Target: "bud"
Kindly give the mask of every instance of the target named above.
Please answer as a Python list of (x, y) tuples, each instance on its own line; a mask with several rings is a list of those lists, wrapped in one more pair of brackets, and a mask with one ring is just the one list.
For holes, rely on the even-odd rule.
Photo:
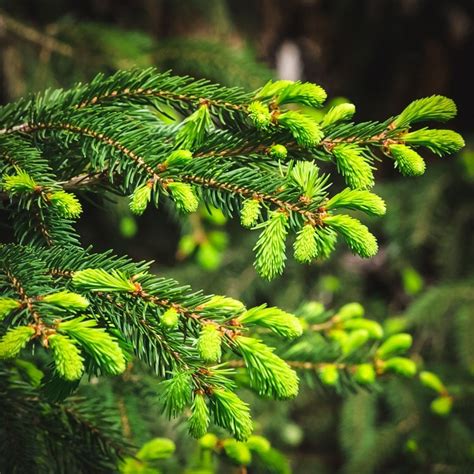
[(364, 149), (356, 144), (348, 143), (343, 143), (335, 146), (332, 151), (335, 159), (338, 172), (343, 176), (345, 181), (350, 188), (355, 189), (366, 189), (372, 187), (374, 184), (374, 178), (372, 168), (369, 161), (364, 154)]
[(19, 308), (22, 304), (20, 302), (14, 299), (10, 298), (0, 298), (0, 320), (1, 320), (5, 317), (12, 311), (15, 309)]
[(403, 140), (411, 145), (424, 146), (431, 150), (434, 153), (440, 156), (457, 152), (465, 146), (464, 138), (459, 134), (451, 130), (435, 130), (421, 129), (404, 135)]
[(244, 303), (233, 298), (228, 297), (219, 295), (215, 295), (206, 302), (201, 305), (200, 304), (200, 308), (208, 310), (214, 310), (212, 309), (222, 310), (227, 312), (238, 313), (245, 309)]
[(389, 337), (388, 339), (381, 344), (377, 351), (377, 355), (379, 358), (384, 360), (397, 354), (406, 352), (410, 348), (412, 344), (412, 335), (404, 333), (400, 333)]
[[(287, 103), (296, 103), (316, 108), (321, 107), (327, 97), (326, 91), (318, 85), (307, 82), (303, 83), (299, 82), (290, 82), (285, 86), (274, 92), (276, 103), (280, 105)], [(273, 84), (275, 86), (280, 80)]]
[(302, 333), (302, 327), (299, 319), (293, 315), (275, 307), (266, 308), (264, 304), (263, 306), (252, 308), (241, 315), (236, 319), (243, 325), (257, 325), (268, 328), (272, 331), (286, 338), (294, 338), (300, 336)]
[(342, 353), (346, 356), (354, 352), (364, 345), (369, 339), (369, 334), (367, 330), (361, 329), (357, 329), (359, 330), (352, 331), (349, 336), (345, 342), (342, 346)]
[(440, 379), (437, 375), (431, 372), (427, 371), (422, 371), (419, 375), (421, 383), (425, 386), (439, 393), (446, 393), (446, 388)]
[(258, 239), (254, 249), (256, 252), (255, 266), (258, 273), (264, 278), (270, 280), (282, 273), (285, 265), (286, 257), (286, 238), (289, 224), (287, 215), (283, 212), (275, 211), (270, 213), (269, 219), (263, 225), (263, 230)]
[(336, 341), (341, 347), (346, 343), (349, 337), (349, 334), (343, 330), (339, 329), (330, 329), (328, 333), (328, 337), (332, 340)]
[(213, 392), (214, 406), (214, 421), (220, 426), (230, 431), (238, 441), (244, 441), (248, 439), (253, 429), (252, 421), (248, 404), (244, 402), (233, 392), (225, 388), (214, 388)]
[(321, 123), (321, 127), (325, 128), (337, 122), (351, 119), (355, 112), (355, 105), (350, 103), (345, 103), (334, 106), (326, 113)]
[(410, 359), (402, 357), (395, 357), (385, 361), (382, 366), (382, 370), (385, 372), (393, 372), (406, 377), (412, 377), (416, 374), (417, 370), (416, 364)]
[(136, 188), (130, 198), (129, 207), (132, 213), (137, 215), (141, 215), (146, 209), (150, 201), (153, 184), (152, 182), (149, 182), (144, 185)]
[(218, 328), (215, 324), (209, 323), (211, 324), (204, 324), (202, 327), (201, 332), (198, 339), (197, 348), (201, 358), (207, 362), (216, 362), (220, 360), (222, 353), (221, 349), (222, 335)]
[(252, 198), (244, 201), (242, 205), (241, 214), (241, 223), (243, 227), (250, 228), (256, 224), (260, 216), (260, 200)]
[(191, 160), (193, 156), (190, 150), (183, 149), (179, 149), (172, 152), (168, 157), (164, 163), (167, 167), (180, 166), (187, 164)]
[(435, 121), (446, 121), (456, 116), (457, 110), (456, 104), (451, 99), (438, 95), (434, 95), (432, 96), (416, 100), (410, 103), (394, 121), (394, 125), (400, 128), (403, 128), (415, 122), (432, 120)]
[(74, 286), (87, 290), (109, 292), (133, 292), (137, 290), (134, 283), (121, 272), (117, 270), (106, 271), (105, 269), (98, 268), (100, 269), (85, 269), (74, 272), (72, 279)]
[(152, 462), (161, 459), (166, 459), (172, 456), (176, 448), (175, 444), (172, 440), (165, 438), (155, 438), (143, 445), (136, 455), (136, 458), (142, 461), (147, 462)]
[(256, 128), (262, 130), (266, 130), (270, 126), (272, 117), (270, 111), (266, 105), (259, 101), (255, 101), (250, 103), (248, 107), (249, 117), (253, 124)]
[(329, 386), (334, 386), (338, 383), (339, 379), (339, 374), (338, 370), (336, 366), (332, 364), (327, 364), (322, 366), (319, 370), (319, 376), (322, 383)]
[(314, 226), (308, 223), (307, 222), (300, 230), (297, 235), (294, 245), (294, 256), (297, 261), (304, 263), (309, 262), (315, 258), (317, 254), (317, 246), (315, 238), (315, 234), (316, 232)]
[(248, 445), (249, 449), (258, 453), (263, 453), (267, 452), (271, 449), (271, 445), (269, 441), (265, 438), (263, 436), (253, 435), (251, 436), (250, 436), (247, 442), (247, 447)]
[(41, 301), (56, 306), (67, 309), (76, 310), (83, 310), (89, 306), (89, 301), (83, 296), (79, 294), (66, 290), (53, 293), (44, 296)]
[(287, 156), (288, 152), (286, 147), (280, 144), (276, 144), (271, 146), (269, 150), (269, 154), (272, 158), (279, 159), (285, 159)]
[(324, 135), (321, 129), (314, 119), (300, 112), (290, 110), (278, 116), (278, 122), (280, 126), (289, 130), (296, 141), (300, 146), (308, 148), (316, 146), (320, 142)]
[(35, 333), (35, 331), (32, 327), (28, 326), (19, 326), (9, 330), (0, 340), (0, 359), (7, 359), (16, 357)]
[(441, 396), (433, 400), (430, 406), (432, 412), (440, 416), (448, 416), (452, 409), (453, 401), (452, 397), (448, 396)]
[(332, 197), (325, 206), (327, 210), (343, 208), (349, 209), (360, 210), (370, 215), (384, 215), (386, 211), (386, 206), (384, 200), (375, 194), (365, 190), (353, 190), (347, 187), (346, 189)]
[(355, 330), (362, 329), (366, 330), (371, 338), (376, 339), (381, 339), (383, 336), (383, 331), (382, 327), (378, 322), (371, 320), (359, 318), (354, 319), (346, 320), (343, 324), (344, 329), (349, 330)]
[(179, 319), (179, 314), (177, 310), (175, 308), (171, 307), (165, 311), (161, 317), (161, 318), (160, 322), (162, 326), (168, 329), (173, 329), (178, 325)]
[(69, 381), (79, 380), (81, 377), (84, 370), (83, 360), (78, 349), (71, 339), (63, 335), (58, 334), (54, 334), (48, 337), (49, 344), (53, 352), (55, 365), (57, 371), (62, 378)]
[(199, 439), (199, 444), (201, 448), (211, 450), (215, 448), (218, 442), (218, 439), (216, 435), (212, 433), (207, 433)]
[(274, 353), (274, 349), (266, 345), (259, 340), (254, 338), (242, 336), (239, 336), (234, 339), (236, 346), (243, 358), (250, 377), (251, 386), (261, 395), (265, 395), (270, 396), (276, 399), (286, 399), (295, 397), (298, 392), (299, 380), (295, 371), (290, 368), (288, 364)]
[(170, 190), (177, 207), (182, 211), (190, 213), (196, 211), (198, 207), (199, 203), (198, 199), (193, 189), (189, 184), (180, 182), (172, 182), (168, 184), (168, 189)]
[(225, 439), (223, 443), (224, 450), (227, 456), (233, 461), (240, 466), (246, 466), (250, 464), (252, 459), (251, 453), (247, 445), (241, 442), (237, 441), (233, 439)]
[(55, 207), (62, 216), (68, 218), (74, 218), (78, 217), (82, 212), (82, 207), (79, 201), (75, 195), (61, 190), (60, 191), (56, 191), (48, 195), (48, 199), (52, 206)]
[(389, 150), (392, 156), (395, 160), (395, 167), (397, 167), (404, 176), (418, 176), (424, 174), (426, 167), (424, 160), (418, 153), (406, 145), (398, 144), (389, 145)]
[(328, 215), (324, 220), (325, 224), (333, 228), (342, 235), (352, 252), (366, 258), (373, 257), (378, 251), (378, 245), (375, 236), (371, 234), (367, 227), (358, 220), (347, 215)]
[(106, 372), (115, 375), (122, 373), (126, 368), (124, 355), (119, 345), (113, 337), (104, 329), (96, 327), (96, 321), (80, 317), (60, 322), (57, 326), (58, 331), (66, 334), (80, 344), (82, 348), (92, 356), (97, 364)]
[(25, 172), (21, 170), (17, 170), (17, 175), (3, 175), (1, 184), (0, 185), (6, 192), (13, 194), (25, 192), (33, 192), (37, 187), (37, 185), (33, 178)]
[(204, 436), (208, 428), (209, 424), (209, 410), (206, 403), (205, 399), (203, 395), (199, 393), (195, 393), (194, 400), (191, 409), (192, 413), (188, 420), (188, 425), (189, 433), (195, 438), (200, 438)]
[(372, 385), (375, 381), (376, 375), (374, 367), (370, 364), (366, 363), (367, 364), (361, 364), (357, 366), (354, 375), (354, 380), (359, 383), (365, 385)]
[(183, 149), (191, 149), (200, 146), (204, 141), (211, 127), (212, 123), (208, 105), (203, 103), (199, 106), (197, 110), (183, 120), (176, 135), (175, 145)]
[(348, 303), (342, 306), (337, 313), (337, 315), (341, 321), (346, 321), (350, 319), (357, 318), (362, 318), (365, 312), (363, 307), (360, 303), (352, 302), (353, 303)]

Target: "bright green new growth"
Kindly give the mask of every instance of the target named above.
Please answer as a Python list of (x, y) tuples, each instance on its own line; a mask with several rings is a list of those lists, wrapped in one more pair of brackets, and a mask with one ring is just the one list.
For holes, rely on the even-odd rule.
[(355, 112), (355, 105), (350, 103), (344, 103), (335, 106), (330, 109), (325, 115), (320, 125), (323, 129), (338, 122), (351, 119)]
[(0, 340), (0, 359), (7, 359), (16, 357), (25, 346), (35, 333), (35, 331), (32, 327), (28, 326), (17, 326), (7, 331), (7, 332)]
[(317, 251), (316, 254), (318, 258), (325, 259), (329, 257), (334, 250), (337, 240), (337, 235), (335, 231), (327, 227), (315, 227), (315, 238)]
[(166, 166), (171, 167), (178, 165), (183, 165), (190, 161), (191, 160), (193, 156), (191, 151), (184, 149), (180, 149), (172, 152), (169, 156), (164, 163), (165, 163)]
[(389, 337), (377, 350), (377, 356), (384, 360), (397, 354), (406, 352), (410, 348), (412, 344), (412, 337), (410, 334), (400, 333)]
[(341, 307), (337, 313), (338, 316), (341, 321), (346, 321), (355, 318), (363, 318), (365, 310), (361, 304), (357, 302), (352, 302), (346, 304)]
[(285, 245), (288, 228), (288, 218), (286, 214), (278, 211), (274, 211), (266, 222), (262, 223), (263, 230), (254, 248), (256, 255), (255, 266), (259, 274), (264, 278), (269, 280), (282, 273), (284, 268), (286, 258), (285, 249)]
[(257, 339), (243, 336), (238, 336), (234, 341), (243, 358), (250, 377), (251, 385), (260, 395), (265, 395), (280, 399), (294, 398), (297, 394), (299, 381), (295, 371), (290, 368), (286, 362), (274, 354), (274, 349), (270, 348)]
[(314, 162), (304, 161), (298, 161), (291, 170), (289, 177), (300, 189), (303, 192), (304, 196), (310, 200), (321, 190), (321, 180), (319, 174), (319, 168)]
[(300, 112), (290, 110), (279, 115), (278, 120), (279, 125), (284, 128), (289, 130), (297, 143), (302, 147), (309, 148), (316, 146), (322, 139), (324, 135), (320, 127), (313, 118)]
[(10, 298), (0, 298), (0, 320), (1, 320), (8, 315), (9, 313), (15, 309), (19, 308), (22, 304), (20, 302), (14, 299)]
[(178, 311), (174, 308), (168, 308), (163, 314), (160, 321), (162, 326), (169, 329), (173, 329), (174, 328), (178, 325), (179, 321), (179, 315)]
[(239, 466), (246, 466), (250, 464), (252, 460), (252, 456), (250, 450), (246, 444), (242, 442), (231, 439), (225, 439), (223, 443), (224, 450), (227, 456)]
[(402, 174), (406, 176), (419, 176), (425, 173), (426, 165), (423, 159), (418, 153), (406, 145), (400, 144), (392, 144), (388, 148), (395, 161), (395, 167), (399, 169)]
[(276, 95), (276, 103), (280, 105), (287, 103), (295, 103), (305, 105), (311, 107), (318, 108), (322, 106), (327, 97), (326, 91), (318, 85), (311, 83), (294, 82), (281, 89)]
[(199, 201), (193, 189), (189, 184), (180, 182), (172, 182), (168, 184), (168, 188), (171, 192), (171, 194), (175, 202), (177, 207), (182, 211), (188, 213), (194, 212), (198, 209)]
[(144, 444), (141, 449), (137, 452), (136, 458), (143, 461), (155, 461), (161, 459), (166, 459), (170, 457), (174, 453), (176, 449), (176, 445), (172, 440), (165, 438), (155, 438), (150, 441)]
[(316, 232), (315, 227), (311, 224), (307, 222), (300, 230), (294, 243), (294, 256), (296, 260), (303, 263), (307, 263), (312, 261), (318, 254), (318, 249), (316, 240), (315, 236)]
[(191, 409), (192, 414), (188, 419), (188, 425), (189, 433), (195, 438), (200, 438), (205, 435), (208, 429), (209, 424), (210, 420), (209, 415), (209, 411), (204, 395), (199, 393), (195, 393), (193, 403)]
[(435, 413), (440, 416), (447, 416), (451, 411), (453, 403), (453, 398), (448, 396), (442, 396), (437, 398), (432, 402), (430, 407), (433, 413)]
[[(234, 392), (247, 382), (259, 394), (279, 399), (294, 397), (299, 389), (297, 373), (264, 341), (277, 335), (300, 340), (279, 352), (299, 369), (318, 374), (324, 384), (344, 389), (346, 382), (372, 385), (378, 373), (395, 372), (408, 376), (416, 371), (416, 364), (404, 357), (392, 357), (408, 349), (407, 335), (397, 334), (377, 348), (384, 331), (378, 322), (363, 319), (363, 307), (353, 302), (334, 312), (315, 305), (299, 319), (277, 308), (257, 307), (247, 311), (242, 302), (222, 296), (207, 296), (171, 280), (150, 274), (148, 264), (82, 249), (69, 221), (80, 214), (80, 205), (73, 192), (111, 192), (131, 197), (130, 210), (139, 215), (159, 197), (174, 202), (180, 211), (191, 212), (198, 210), (198, 200), (230, 217), (240, 210), (242, 225), (262, 230), (255, 247), (257, 271), (267, 280), (283, 272), (287, 233), (296, 233), (295, 258), (304, 262), (331, 256), (339, 232), (354, 252), (368, 258), (378, 250), (375, 238), (361, 222), (341, 213), (347, 208), (381, 216), (385, 211), (383, 199), (365, 190), (374, 184), (373, 167), (377, 153), (391, 154), (404, 174), (417, 174), (425, 162), (406, 145), (427, 147), (438, 154), (456, 151), (464, 144), (455, 132), (426, 130), (410, 131), (404, 121), (449, 116), (449, 101), (430, 98), (408, 107), (394, 122), (339, 123), (352, 117), (356, 108), (351, 103), (332, 107), (320, 122), (298, 105), (320, 108), (327, 95), (318, 85), (285, 81), (270, 82), (254, 93), (146, 70), (122, 71), (110, 78), (98, 77), (92, 83), (79, 85), (71, 90), (39, 95), (0, 110), (0, 152), (16, 154), (22, 169), (4, 161), (1, 171), (5, 208), (10, 214), (16, 245), (1, 246), (1, 281), (7, 295), (20, 294), (20, 300), (0, 298), (0, 316), (18, 327), (8, 327), (0, 343), (0, 354), (13, 358), (32, 337), (51, 349), (58, 379), (77, 380), (82, 374), (119, 373), (125, 369), (125, 348), (167, 380), (163, 384), (162, 405), (170, 418), (187, 413), (190, 434), (199, 438), (206, 432), (210, 418), (243, 441), (251, 434), (252, 422), (248, 406)], [(214, 435), (201, 437), (200, 446), (218, 453), (224, 449), (229, 457), (242, 464), (249, 462), (249, 450), (270, 452), (269, 442), (252, 447), (226, 441), (227, 450)], [(333, 162), (351, 189), (328, 194)], [(82, 292), (90, 298), (93, 319), (66, 319), (89, 304)], [(443, 391), (442, 401), (433, 402), (441, 413), (450, 401)], [(11, 283), (12, 277), (24, 284), (26, 296)], [(139, 462), (128, 466), (130, 471), (149, 468)], [(189, 233), (193, 249), (205, 248)], [(168, 123), (170, 117), (184, 117), (182, 123)], [(427, 385), (440, 387), (425, 375)], [(261, 333), (263, 341), (250, 336)], [(78, 293), (58, 289), (75, 288)], [(35, 320), (34, 329), (26, 325)]]
[(433, 95), (433, 96), (416, 100), (410, 103), (394, 121), (394, 125), (401, 128), (420, 121), (446, 121), (455, 117), (457, 113), (457, 107), (453, 100), (439, 95)]
[(287, 80), (271, 81), (271, 80), (257, 93), (256, 97), (260, 99), (274, 99), (275, 103), (279, 105), (287, 103), (296, 103), (316, 108), (321, 107), (327, 97), (325, 90), (321, 87), (312, 83), (307, 83), (295, 82)]
[(338, 171), (344, 178), (347, 185), (353, 189), (366, 189), (372, 187), (374, 184), (374, 178), (372, 168), (369, 162), (364, 156), (364, 151), (359, 145), (350, 143), (336, 145), (332, 150)]
[(207, 362), (219, 362), (222, 354), (221, 344), (222, 342), (222, 335), (217, 326), (212, 323), (207, 324), (203, 324), (197, 343), (197, 347), (200, 357)]
[(59, 375), (66, 380), (70, 381), (79, 380), (83, 374), (84, 368), (83, 359), (80, 354), (80, 352), (76, 345), (76, 343), (66, 336), (59, 334), (54, 334), (49, 336), (48, 341), (53, 353), (55, 366)]
[(339, 379), (339, 372), (337, 366), (333, 364), (326, 364), (320, 368), (318, 372), (321, 382), (325, 385), (334, 386), (338, 383)]
[(267, 452), (271, 449), (271, 445), (269, 441), (265, 438), (263, 436), (255, 435), (251, 435), (247, 441), (247, 445), (251, 451), (254, 451), (258, 453), (263, 453)]
[(188, 371), (177, 371), (173, 373), (172, 377), (161, 384), (164, 389), (161, 396), (161, 399), (163, 407), (163, 411), (170, 419), (180, 415), (189, 402), (191, 394), (191, 377)]
[(208, 310), (218, 309), (223, 310), (232, 313), (238, 313), (245, 309), (244, 304), (240, 301), (233, 298), (228, 297), (220, 295), (214, 295), (207, 301), (200, 306)]
[(354, 380), (361, 384), (366, 385), (370, 385), (374, 383), (376, 378), (376, 373), (372, 364), (365, 363), (357, 366), (357, 367), (354, 373)]
[(67, 218), (77, 218), (82, 212), (82, 207), (79, 201), (75, 195), (61, 190), (48, 194), (48, 199), (52, 205), (56, 208), (61, 215)]
[(26, 172), (22, 170), (17, 170), (17, 174), (13, 175), (4, 175), (2, 179), (1, 186), (6, 192), (13, 194), (19, 193), (32, 192), (36, 189), (37, 185), (33, 178)]
[(327, 225), (333, 228), (343, 236), (347, 244), (352, 251), (362, 257), (367, 258), (374, 256), (378, 250), (378, 245), (375, 237), (371, 234), (366, 226), (356, 219), (346, 215), (335, 215), (333, 216), (327, 216), (324, 220), (325, 225)]
[(89, 301), (83, 296), (79, 294), (71, 292), (67, 290), (52, 293), (44, 296), (41, 301), (56, 306), (67, 309), (70, 309), (74, 311), (82, 310), (88, 307)]
[(241, 315), (236, 319), (245, 326), (255, 325), (265, 327), (278, 334), (286, 338), (294, 338), (300, 336), (302, 333), (302, 327), (300, 321), (295, 316), (275, 307), (266, 308), (264, 305), (252, 308)]
[(248, 404), (244, 402), (233, 392), (224, 388), (216, 388), (213, 392), (212, 397), (214, 409), (213, 412), (214, 421), (219, 425), (230, 431), (238, 441), (245, 441), (251, 435), (253, 428), (252, 421)]
[(417, 368), (415, 362), (410, 359), (402, 357), (395, 357), (387, 360), (383, 362), (382, 368), (384, 372), (393, 372), (406, 377), (412, 377), (417, 373)]
[(386, 206), (384, 200), (377, 195), (368, 191), (362, 190), (354, 190), (347, 188), (341, 192), (333, 196), (327, 203), (325, 207), (328, 210), (343, 208), (349, 209), (360, 210), (370, 215), (384, 215), (386, 211)]
[(345, 320), (343, 324), (344, 329), (349, 330), (359, 330), (361, 329), (367, 331), (370, 337), (374, 339), (381, 339), (383, 336), (383, 329), (381, 325), (377, 321), (356, 317), (356, 318)]
[(116, 270), (108, 271), (98, 268), (100, 269), (86, 269), (75, 272), (72, 278), (73, 284), (77, 287), (84, 290), (90, 290), (96, 292), (102, 291), (105, 292), (132, 292), (136, 290), (134, 283), (121, 272)]
[(130, 198), (129, 208), (133, 214), (140, 215), (145, 211), (151, 199), (152, 185), (146, 182), (146, 184), (135, 189)]
[(342, 353), (346, 356), (351, 354), (356, 351), (360, 348), (369, 340), (370, 336), (368, 331), (364, 329), (359, 329), (351, 332), (342, 344)]
[(66, 334), (78, 343), (84, 351), (90, 355), (97, 364), (104, 372), (115, 375), (122, 373), (126, 368), (124, 355), (115, 339), (111, 336), (102, 328), (98, 328), (96, 321), (80, 317), (74, 319), (60, 322), (57, 327), (58, 331)]
[(249, 117), (255, 127), (260, 130), (266, 130), (270, 126), (272, 118), (268, 106), (259, 101), (255, 101), (249, 104), (248, 109)]
[(446, 388), (440, 378), (435, 374), (431, 372), (427, 371), (422, 371), (419, 375), (420, 380), (423, 385), (439, 393), (443, 393), (447, 392)]
[(286, 158), (288, 154), (288, 152), (287, 148), (283, 145), (279, 144), (275, 144), (270, 147), (269, 152), (270, 156), (275, 159), (282, 160)]
[(251, 198), (244, 201), (242, 205), (241, 214), (241, 223), (243, 227), (250, 228), (257, 223), (260, 216), (260, 200)]
[(176, 145), (184, 149), (192, 149), (202, 144), (204, 141), (211, 127), (212, 123), (210, 112), (207, 104), (202, 104), (195, 112), (187, 117), (181, 124), (178, 132), (176, 136)]
[(465, 145), (463, 137), (459, 134), (451, 130), (438, 130), (434, 129), (430, 130), (425, 128), (405, 134), (403, 138), (406, 143), (416, 146), (423, 146), (427, 148), (437, 155), (442, 156), (455, 153), (462, 149)]

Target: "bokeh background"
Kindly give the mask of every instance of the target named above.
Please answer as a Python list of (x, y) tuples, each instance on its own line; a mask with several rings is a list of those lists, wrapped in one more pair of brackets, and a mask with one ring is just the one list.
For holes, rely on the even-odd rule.
[[(457, 473), (472, 472), (474, 464), (474, 188), (474, 101), (471, 66), (474, 56), (474, 2), (470, 0), (106, 0), (4, 0), (0, 2), (0, 102), (5, 103), (30, 92), (50, 87), (64, 87), (90, 79), (99, 72), (110, 73), (121, 68), (156, 65), (159, 69), (206, 78), (226, 85), (257, 89), (270, 78), (300, 79), (322, 84), (332, 101), (345, 99), (357, 104), (356, 120), (382, 120), (401, 111), (413, 99), (437, 93), (451, 97), (458, 103), (459, 117), (448, 125), (463, 134), (468, 145), (458, 156), (442, 159), (427, 155), (428, 167), (424, 177), (401, 180), (388, 161), (379, 164), (377, 192), (387, 200), (389, 215), (372, 223), (381, 244), (379, 255), (368, 262), (352, 256), (343, 249), (331, 261), (305, 267), (289, 264), (283, 277), (269, 284), (259, 279), (251, 265), (256, 236), (218, 214), (203, 211), (184, 220), (176, 218), (171, 209), (149, 210), (140, 218), (130, 216), (126, 200), (89, 201), (79, 225), (83, 243), (128, 254), (137, 259), (154, 260), (156, 272), (175, 277), (205, 291), (231, 295), (253, 305), (268, 301), (292, 312), (307, 301), (318, 301), (331, 308), (350, 301), (361, 301), (370, 317), (410, 330), (416, 341), (411, 355), (441, 375), (455, 399), (453, 411), (447, 418), (438, 416), (429, 410), (430, 393), (415, 383), (392, 381), (383, 393), (362, 391), (354, 394), (336, 394), (308, 382), (298, 399), (291, 403), (260, 402), (255, 406), (259, 428), (289, 457), (295, 473)], [(154, 436), (174, 436), (178, 428), (159, 417), (160, 409), (148, 394), (118, 386), (109, 386), (110, 391), (121, 392), (122, 412), (128, 421), (123, 432), (138, 445)], [(181, 472), (180, 459), (169, 472)]]

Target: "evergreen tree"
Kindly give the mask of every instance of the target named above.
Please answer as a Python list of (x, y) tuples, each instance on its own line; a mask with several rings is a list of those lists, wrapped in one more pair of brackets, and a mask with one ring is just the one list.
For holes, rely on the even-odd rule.
[[(22, 472), (22, 462), (41, 469), (107, 471), (130, 449), (101, 411), (96, 414), (87, 400), (70, 405), (81, 377), (121, 375), (136, 357), (162, 378), (160, 405), (169, 418), (185, 415), (190, 434), (202, 438), (211, 423), (224, 429), (235, 439), (226, 441), (200, 440), (204, 449), (221, 449), (238, 465), (250, 464), (252, 449), (264, 457), (271, 447), (251, 437), (253, 428), (250, 406), (235, 393), (238, 387), (247, 386), (263, 397), (286, 399), (297, 396), (299, 383), (296, 370), (311, 371), (327, 386), (368, 386), (389, 372), (412, 378), (417, 372), (416, 362), (404, 356), (412, 342), (409, 334), (395, 333), (386, 338), (380, 324), (364, 318), (360, 305), (351, 304), (334, 313), (311, 307), (299, 318), (275, 307), (246, 308), (243, 303), (224, 296), (207, 295), (149, 271), (150, 264), (82, 248), (73, 224), (83, 212), (79, 196), (116, 194), (129, 197), (131, 211), (140, 215), (148, 207), (173, 203), (178, 214), (196, 212), (200, 202), (219, 209), (229, 218), (239, 213), (243, 224), (260, 232), (255, 248), (255, 268), (264, 279), (272, 279), (284, 272), (288, 237), (294, 237), (294, 257), (303, 262), (329, 258), (340, 239), (356, 254), (368, 259), (377, 253), (377, 241), (367, 227), (346, 211), (355, 209), (371, 215), (385, 214), (385, 202), (371, 191), (377, 151), (383, 153), (405, 175), (421, 174), (425, 166), (417, 149), (423, 146), (443, 155), (462, 149), (463, 139), (453, 131), (411, 127), (421, 121), (447, 121), (457, 113), (454, 103), (445, 97), (433, 96), (410, 103), (399, 115), (381, 122), (352, 123), (353, 107), (345, 104), (331, 108), (319, 123), (303, 109), (322, 107), (327, 93), (316, 84), (271, 80), (254, 93), (148, 69), (117, 72), (108, 78), (103, 75), (67, 90), (49, 91), (11, 103), (0, 110), (0, 137), (2, 201), (13, 232), (12, 242), (1, 246), (1, 310), (3, 333), (0, 343), (0, 357), (8, 361), (2, 371), (6, 422), (1, 441), (5, 470)], [(174, 448), (163, 440), (136, 457), (142, 463), (170, 455)], [(327, 192), (334, 170), (343, 176), (347, 187), (339, 192)], [(437, 387), (444, 404), (452, 398), (440, 381)], [(26, 359), (41, 359), (43, 374), (39, 373)], [(168, 124), (165, 117), (178, 113), (182, 122)], [(25, 427), (32, 411), (38, 422)], [(64, 434), (73, 432), (76, 442)]]

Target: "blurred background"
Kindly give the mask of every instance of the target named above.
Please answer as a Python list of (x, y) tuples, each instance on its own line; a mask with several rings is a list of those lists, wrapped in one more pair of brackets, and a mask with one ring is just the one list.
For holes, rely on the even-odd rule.
[[(115, 198), (110, 202), (90, 199), (79, 225), (83, 243), (102, 251), (109, 248), (137, 259), (154, 260), (156, 273), (174, 277), (208, 292), (227, 294), (253, 305), (268, 301), (292, 312), (308, 301), (318, 301), (331, 308), (352, 301), (361, 301), (370, 317), (413, 333), (415, 342), (411, 356), (442, 376), (454, 398), (453, 412), (444, 418), (429, 410), (430, 393), (415, 383), (393, 380), (381, 391), (336, 394), (308, 382), (294, 403), (254, 402), (258, 426), (288, 458), (297, 473), (471, 473), (474, 462), (474, 188), (474, 99), (470, 66), (474, 53), (474, 2), (470, 0), (120, 0), (0, 0), (0, 102), (5, 103), (33, 91), (70, 85), (116, 69), (152, 66), (247, 89), (257, 89), (272, 77), (320, 83), (328, 92), (331, 104), (346, 99), (357, 105), (356, 121), (383, 120), (400, 112), (413, 99), (438, 93), (454, 98), (459, 108), (459, 116), (448, 125), (463, 134), (468, 145), (458, 156), (442, 159), (426, 156), (428, 166), (425, 176), (400, 180), (390, 163), (380, 162), (376, 192), (387, 200), (388, 215), (371, 223), (382, 246), (378, 255), (366, 262), (341, 250), (331, 261), (304, 267), (289, 262), (284, 276), (269, 284), (258, 278), (251, 264), (256, 236), (216, 212), (202, 211), (184, 220), (176, 217), (170, 209), (150, 210), (138, 218), (129, 214), (127, 201)], [(178, 427), (162, 419), (145, 376), (134, 386), (109, 385), (109, 391), (119, 395), (121, 415), (125, 417), (124, 434), (139, 445), (154, 436), (175, 437)], [(168, 472), (181, 472), (180, 458)]]

